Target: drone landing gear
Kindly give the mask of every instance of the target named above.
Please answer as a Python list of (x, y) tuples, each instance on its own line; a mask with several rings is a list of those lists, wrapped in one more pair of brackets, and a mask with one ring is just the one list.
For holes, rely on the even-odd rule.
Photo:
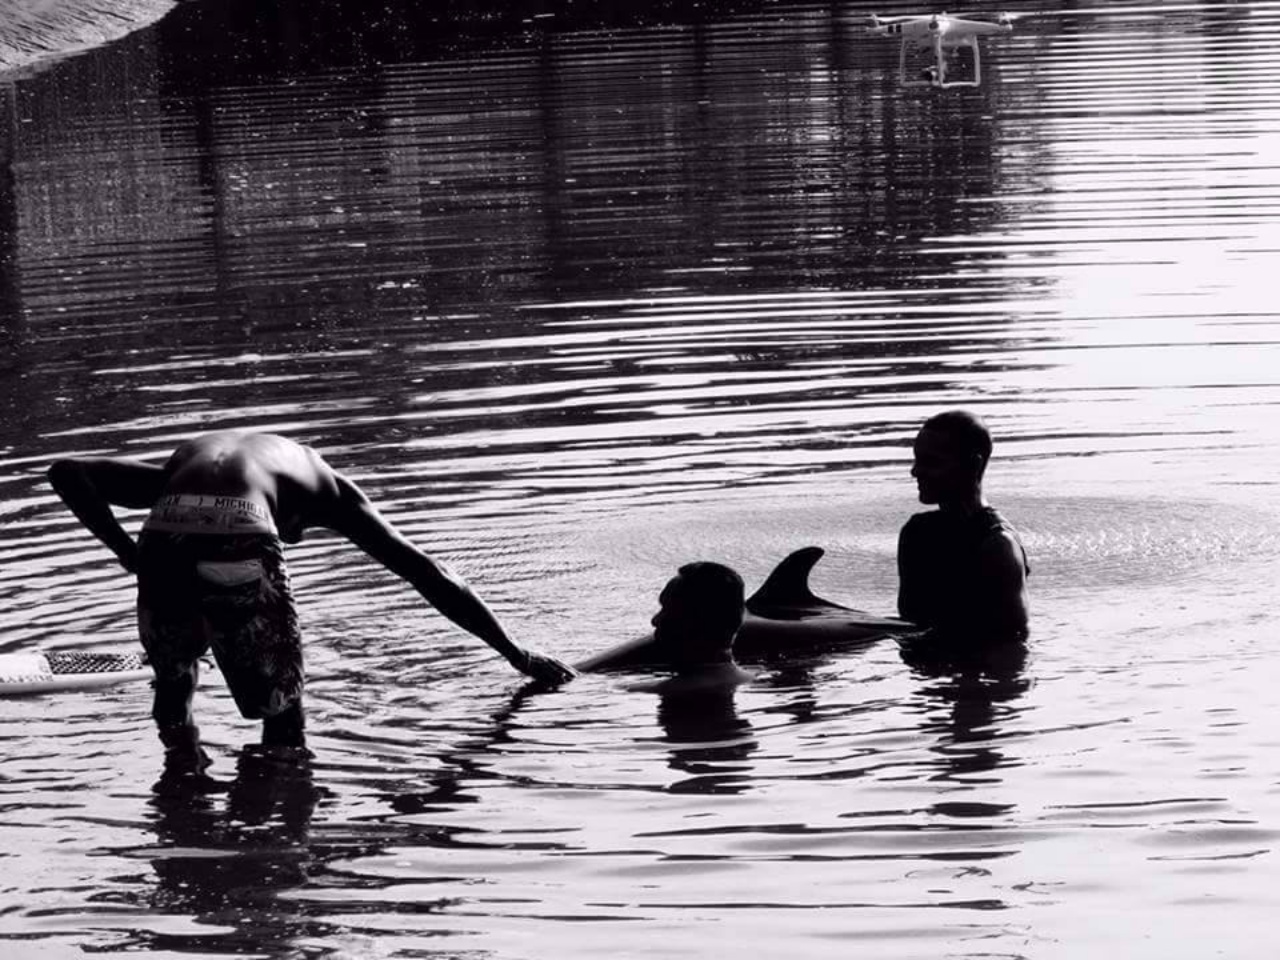
[[(981, 72), (979, 46), (976, 37), (972, 36), (944, 43), (941, 36), (935, 36), (929, 45), (932, 49), (932, 62), (919, 67), (920, 57), (914, 58), (918, 69), (917, 79), (911, 78), (908, 60), (908, 47), (912, 45), (905, 36), (900, 48), (899, 72), (902, 85), (908, 87), (932, 87), (936, 89), (947, 89), (963, 87), (978, 87), (981, 83)], [(959, 63), (962, 50), (968, 48), (972, 61), (971, 75), (953, 79), (948, 76), (949, 67), (953, 68)]]

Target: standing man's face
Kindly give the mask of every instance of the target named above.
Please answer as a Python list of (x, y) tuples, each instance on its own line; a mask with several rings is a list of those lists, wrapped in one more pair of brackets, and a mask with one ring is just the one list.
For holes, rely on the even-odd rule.
[(975, 489), (980, 475), (979, 458), (975, 455), (966, 456), (958, 451), (953, 440), (944, 433), (935, 429), (925, 428), (919, 432), (913, 446), (913, 462), (911, 473), (917, 482), (919, 500), (926, 504), (938, 504), (963, 498)]

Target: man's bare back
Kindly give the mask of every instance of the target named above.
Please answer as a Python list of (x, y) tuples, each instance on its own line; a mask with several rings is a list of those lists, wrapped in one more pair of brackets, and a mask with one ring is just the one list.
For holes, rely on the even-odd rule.
[(340, 507), (342, 479), (313, 449), (277, 435), (259, 434), (214, 433), (186, 442), (177, 449), (166, 464), (165, 493), (202, 493), (244, 497), (261, 503), (273, 514), (283, 540), (290, 543), (298, 543), (305, 528), (330, 526)]

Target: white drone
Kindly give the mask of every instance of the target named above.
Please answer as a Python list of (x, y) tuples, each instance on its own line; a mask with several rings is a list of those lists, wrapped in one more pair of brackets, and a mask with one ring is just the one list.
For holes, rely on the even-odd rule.
[[(899, 65), (901, 82), (905, 86), (929, 86), (939, 89), (958, 87), (978, 87), (981, 82), (980, 56), (978, 37), (1011, 32), (1013, 20), (1009, 14), (1001, 14), (994, 20), (959, 19), (943, 12), (931, 15), (884, 18), (870, 15), (870, 33), (901, 38)], [(973, 70), (971, 79), (948, 80), (948, 59), (966, 46), (972, 51)], [(909, 76), (907, 61), (909, 49), (919, 51), (932, 48), (933, 63), (924, 69), (918, 79)]]

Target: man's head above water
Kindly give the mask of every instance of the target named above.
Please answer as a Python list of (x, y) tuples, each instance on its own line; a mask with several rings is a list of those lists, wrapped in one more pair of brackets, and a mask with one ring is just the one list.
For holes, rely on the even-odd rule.
[(980, 504), (982, 480), (992, 451), (991, 434), (981, 419), (966, 410), (949, 410), (929, 418), (921, 428), (913, 444), (913, 464), (911, 472), (917, 483), (921, 503), (947, 505)]
[(732, 661), (732, 649), (734, 638), (745, 617), (744, 585), (740, 576), (732, 569), (721, 564), (703, 561), (687, 564), (666, 584), (659, 597), (660, 610), (652, 618), (655, 641), (673, 666), (681, 668)]

